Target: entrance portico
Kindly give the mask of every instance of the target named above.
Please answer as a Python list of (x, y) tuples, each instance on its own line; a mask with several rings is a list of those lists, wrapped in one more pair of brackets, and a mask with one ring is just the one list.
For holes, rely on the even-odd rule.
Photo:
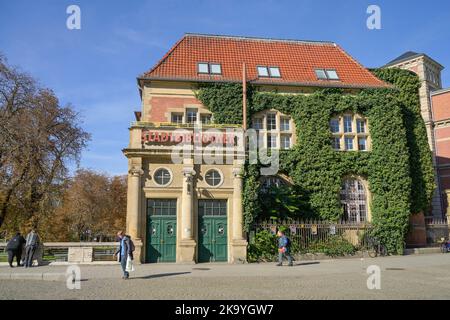
[[(140, 138), (140, 143), (130, 141), (131, 148), (125, 149), (124, 154), (129, 158), (127, 222), (127, 231), (136, 243), (136, 260), (143, 262), (167, 262), (188, 263), (225, 261), (231, 263), (242, 263), (246, 261), (247, 242), (243, 236), (242, 184), (243, 148), (234, 146), (231, 158), (222, 150), (216, 153), (216, 161), (209, 161), (201, 156), (206, 147), (204, 143), (194, 152), (183, 153), (181, 161), (176, 160), (173, 153), (174, 147), (169, 139), (165, 141), (151, 141), (147, 138), (148, 130), (161, 132), (166, 136), (172, 136), (177, 127), (173, 126), (155, 126), (147, 123), (145, 127), (133, 125), (130, 129), (130, 138)], [(238, 129), (232, 128), (233, 133), (226, 133), (237, 135)], [(220, 135), (224, 134), (225, 129), (221, 129)]]

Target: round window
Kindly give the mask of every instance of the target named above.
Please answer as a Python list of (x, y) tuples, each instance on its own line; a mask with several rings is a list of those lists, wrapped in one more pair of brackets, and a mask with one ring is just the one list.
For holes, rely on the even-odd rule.
[(164, 185), (162, 186), (169, 184), (171, 180), (171, 173), (166, 169), (163, 168), (156, 170), (154, 174), (154, 178), (155, 182), (159, 185)]
[(214, 169), (212, 169), (207, 172), (205, 176), (205, 179), (208, 185), (216, 187), (217, 186), (222, 182), (222, 177), (219, 171)]

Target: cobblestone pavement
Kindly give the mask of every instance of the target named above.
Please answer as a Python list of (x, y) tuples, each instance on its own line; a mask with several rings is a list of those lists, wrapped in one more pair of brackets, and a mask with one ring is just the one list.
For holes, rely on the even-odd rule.
[[(130, 280), (122, 280), (120, 265), (94, 266), (81, 266), (82, 279), (80, 291), (67, 289), (65, 280), (52, 281), (40, 280), (0, 280), (0, 299), (200, 299), (231, 299), (235, 300), (252, 299), (450, 299), (450, 254), (433, 254), (427, 255), (358, 259), (310, 261), (297, 261), (294, 267), (277, 267), (272, 263), (236, 265), (218, 264), (207, 264), (187, 265), (165, 264), (138, 265)], [(18, 278), (27, 274), (52, 273), (65, 273), (67, 266), (44, 266), (29, 269), (0, 267), (0, 279), (13, 272)], [(378, 265), (381, 270), (381, 290), (369, 290), (366, 283), (369, 276), (366, 272), (368, 265)]]

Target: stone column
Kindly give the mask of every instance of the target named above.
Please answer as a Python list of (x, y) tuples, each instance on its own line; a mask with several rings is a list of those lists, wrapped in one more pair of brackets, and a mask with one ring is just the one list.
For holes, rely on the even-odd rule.
[(243, 236), (243, 213), (242, 198), (243, 184), (241, 171), (243, 166), (233, 167), (233, 198), (232, 227), (231, 255), (230, 260), (231, 263), (246, 263), (246, 256), (247, 242)]
[(183, 175), (182, 200), (182, 240), (189, 239), (193, 239), (192, 227), (193, 217), (193, 178), (196, 172), (191, 168), (183, 168)]
[(139, 262), (143, 262), (143, 258), (141, 254), (142, 243), (142, 239), (140, 233), (140, 224), (139, 226), (141, 208), (140, 204), (142, 191), (141, 188), (141, 177), (144, 173), (142, 169), (140, 164), (134, 164), (129, 171), (128, 182), (127, 209), (127, 232), (131, 237), (136, 247), (135, 252), (135, 260)]
[(243, 184), (242, 179), (241, 168), (233, 168), (233, 220), (233, 229), (232, 227), (233, 240), (243, 240), (243, 217), (242, 198)]
[(193, 216), (194, 212), (193, 207), (194, 191), (193, 180), (196, 173), (193, 167), (184, 167), (183, 170), (182, 202), (181, 207), (181, 239), (179, 242), (180, 253), (178, 255), (178, 262), (183, 263), (195, 263), (195, 254), (196, 242), (193, 235)]
[(446, 199), (447, 206), (446, 211), (446, 215), (449, 222), (450, 222), (450, 189), (445, 189)]

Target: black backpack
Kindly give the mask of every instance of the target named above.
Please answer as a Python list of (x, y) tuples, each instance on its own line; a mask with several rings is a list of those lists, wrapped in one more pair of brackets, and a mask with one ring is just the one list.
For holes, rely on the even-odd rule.
[(132, 240), (131, 239), (130, 237), (129, 240), (131, 252), (134, 252), (135, 250), (135, 246)]

